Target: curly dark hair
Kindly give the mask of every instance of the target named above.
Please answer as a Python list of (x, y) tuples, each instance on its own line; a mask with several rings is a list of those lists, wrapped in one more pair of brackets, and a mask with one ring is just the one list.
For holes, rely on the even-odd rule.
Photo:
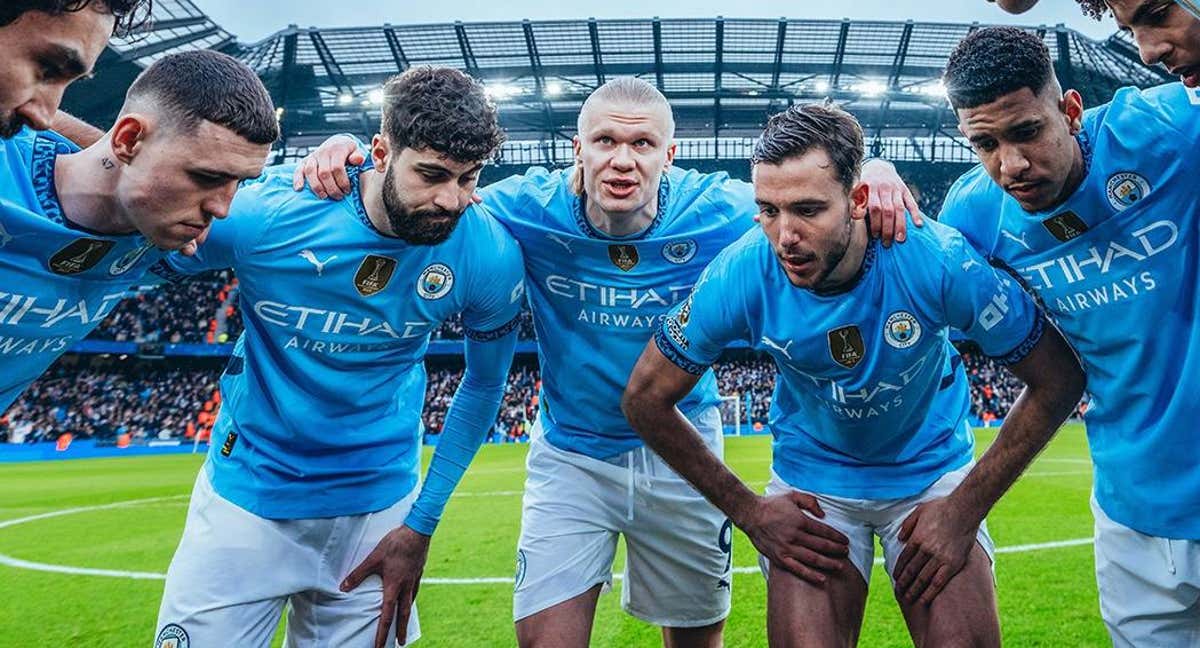
[(1075, 0), (1080, 6), (1084, 14), (1094, 19), (1099, 20), (1110, 10), (1104, 0)]
[(1022, 88), (1027, 88), (1039, 95), (1055, 78), (1050, 52), (1042, 40), (1037, 35), (1017, 27), (984, 27), (966, 36), (954, 49), (948, 59), (943, 79), (951, 104), (955, 109), (972, 108), (988, 103)]
[(34, 11), (55, 15), (80, 11), (94, 4), (102, 6), (106, 12), (115, 16), (114, 35), (127, 35), (142, 26), (149, 20), (152, 10), (153, 0), (5, 0), (0, 9), (0, 27), (6, 26), (27, 12)]
[(487, 97), (479, 83), (461, 71), (445, 67), (420, 66), (411, 68), (387, 81), (384, 86), (382, 129), (397, 152), (404, 147), (419, 149), (430, 148), (461, 163), (490, 160), (506, 138), (499, 125), (497, 108)]
[(766, 128), (756, 144), (751, 157), (751, 165), (763, 163), (778, 164), (789, 158), (801, 156), (814, 149), (823, 149), (833, 163), (837, 177), (848, 192), (854, 187), (864, 155), (864, 146), (862, 129), (855, 117), (828, 101), (817, 103), (797, 104), (769, 118)]

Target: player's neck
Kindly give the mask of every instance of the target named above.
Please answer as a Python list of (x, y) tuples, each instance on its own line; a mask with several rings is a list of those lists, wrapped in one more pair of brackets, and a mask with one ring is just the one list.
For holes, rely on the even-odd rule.
[[(387, 215), (387, 211), (383, 198), (383, 175), (373, 170), (368, 169), (361, 172), (359, 176), (359, 186), (361, 198), (368, 218), (371, 223), (378, 232), (387, 237), (395, 237), (395, 233), (392, 228)], [(353, 195), (347, 198), (353, 200)]]
[(639, 210), (628, 212), (610, 212), (603, 210), (598, 203), (585, 196), (585, 213), (590, 224), (598, 230), (610, 236), (619, 237), (636, 234), (646, 229), (653, 222), (658, 210), (658, 201), (657, 196)]
[(813, 291), (818, 293), (825, 294), (842, 292), (852, 286), (859, 278), (870, 240), (865, 220), (851, 220), (851, 233), (850, 242), (846, 252), (840, 261), (820, 285), (814, 286)]
[(1087, 169), (1087, 165), (1082, 148), (1077, 139), (1074, 141), (1073, 158), (1072, 165), (1066, 182), (1063, 186), (1062, 192), (1055, 200), (1051, 209), (1055, 208), (1063, 204), (1074, 194), (1084, 181)]
[(90, 147), (77, 153), (59, 156), (56, 160), (54, 178), (55, 186), (64, 217), (71, 222), (94, 232), (109, 234), (122, 234), (131, 233), (136, 230), (123, 210), (117, 197), (117, 189), (123, 164), (113, 157), (107, 136)]

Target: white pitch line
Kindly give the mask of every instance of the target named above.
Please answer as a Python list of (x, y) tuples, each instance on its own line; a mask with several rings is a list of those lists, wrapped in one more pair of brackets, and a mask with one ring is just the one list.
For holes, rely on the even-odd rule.
[[(16, 568), (60, 574), (153, 580), (165, 580), (165, 573), (86, 568), (51, 564), (24, 560), (0, 553), (0, 564)], [(86, 512), (121, 508), (166, 501), (185, 499), (188, 495), (150, 498), (92, 506), (71, 508), (13, 519), (0, 521), (0, 529), (45, 519)], [(996, 548), (996, 554), (1020, 553), (1085, 545), (1093, 542), (1093, 538), (1079, 538), (1066, 540), (1008, 546)], [(450, 578), (440, 577), (422, 578), (422, 584), (435, 585), (479, 585), (502, 584), (511, 585), (513, 577)], [(736, 574), (760, 573), (759, 566), (736, 566), (731, 571)], [(875, 558), (875, 564), (880, 565), (884, 563), (884, 558)], [(621, 580), (622, 574), (612, 574), (613, 580)]]

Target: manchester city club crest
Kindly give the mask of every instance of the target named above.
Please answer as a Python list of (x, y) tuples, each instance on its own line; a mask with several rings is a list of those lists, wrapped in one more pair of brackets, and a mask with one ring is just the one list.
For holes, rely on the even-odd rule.
[(48, 267), (52, 272), (62, 275), (72, 275), (84, 272), (96, 266), (99, 262), (115, 245), (115, 241), (90, 238), (78, 238), (54, 254), (48, 261)]
[(383, 290), (390, 281), (397, 266), (397, 260), (379, 255), (370, 254), (364, 258), (354, 276), (354, 285), (358, 292), (365, 297), (371, 296)]
[(519, 588), (523, 582), (526, 574), (527, 566), (527, 560), (525, 552), (519, 549), (517, 553), (516, 570), (514, 580), (514, 589)]
[(859, 328), (855, 325), (847, 325), (828, 331), (828, 339), (830, 352), (834, 361), (846, 368), (854, 368), (865, 356), (865, 344)]
[(430, 265), (423, 270), (417, 281), (417, 292), (423, 298), (429, 300), (435, 300), (443, 297), (450, 292), (454, 282), (454, 275), (450, 268), (444, 264), (436, 263)]
[(127, 272), (135, 266), (143, 258), (146, 253), (154, 247), (151, 243), (145, 241), (137, 248), (128, 252), (117, 259), (109, 266), (108, 273), (112, 276), (118, 276)]
[(1066, 211), (1043, 220), (1043, 225), (1051, 235), (1061, 242), (1067, 242), (1081, 235), (1089, 229), (1086, 223), (1074, 212)]
[(163, 627), (155, 641), (154, 648), (189, 648), (190, 644), (189, 638), (187, 633), (181, 626), (171, 623)]
[(663, 257), (668, 261), (675, 264), (682, 264), (686, 263), (695, 257), (698, 247), (696, 241), (692, 239), (685, 239), (685, 240), (669, 242), (664, 245), (662, 249)]
[(609, 257), (613, 264), (623, 271), (627, 272), (637, 265), (639, 258), (638, 251), (635, 246), (626, 244), (613, 244), (608, 246)]
[(1115, 174), (1109, 178), (1106, 187), (1106, 195), (1110, 204), (1115, 210), (1122, 211), (1144, 198), (1150, 192), (1150, 187), (1145, 178), (1138, 174), (1129, 172)]
[(884, 339), (891, 346), (898, 349), (910, 348), (917, 343), (921, 335), (921, 327), (915, 316), (905, 311), (898, 311), (891, 314), (884, 323)]

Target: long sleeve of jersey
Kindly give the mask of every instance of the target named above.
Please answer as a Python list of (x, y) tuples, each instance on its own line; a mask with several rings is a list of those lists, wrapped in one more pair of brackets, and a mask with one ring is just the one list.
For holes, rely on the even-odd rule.
[(447, 502), (484, 440), (487, 432), (496, 420), (517, 340), (517, 330), (511, 330), (498, 339), (486, 340), (468, 338), (465, 347), (466, 370), (446, 416), (446, 423), (435, 450), (420, 493), (404, 524), (418, 533), (429, 536), (433, 534)]

